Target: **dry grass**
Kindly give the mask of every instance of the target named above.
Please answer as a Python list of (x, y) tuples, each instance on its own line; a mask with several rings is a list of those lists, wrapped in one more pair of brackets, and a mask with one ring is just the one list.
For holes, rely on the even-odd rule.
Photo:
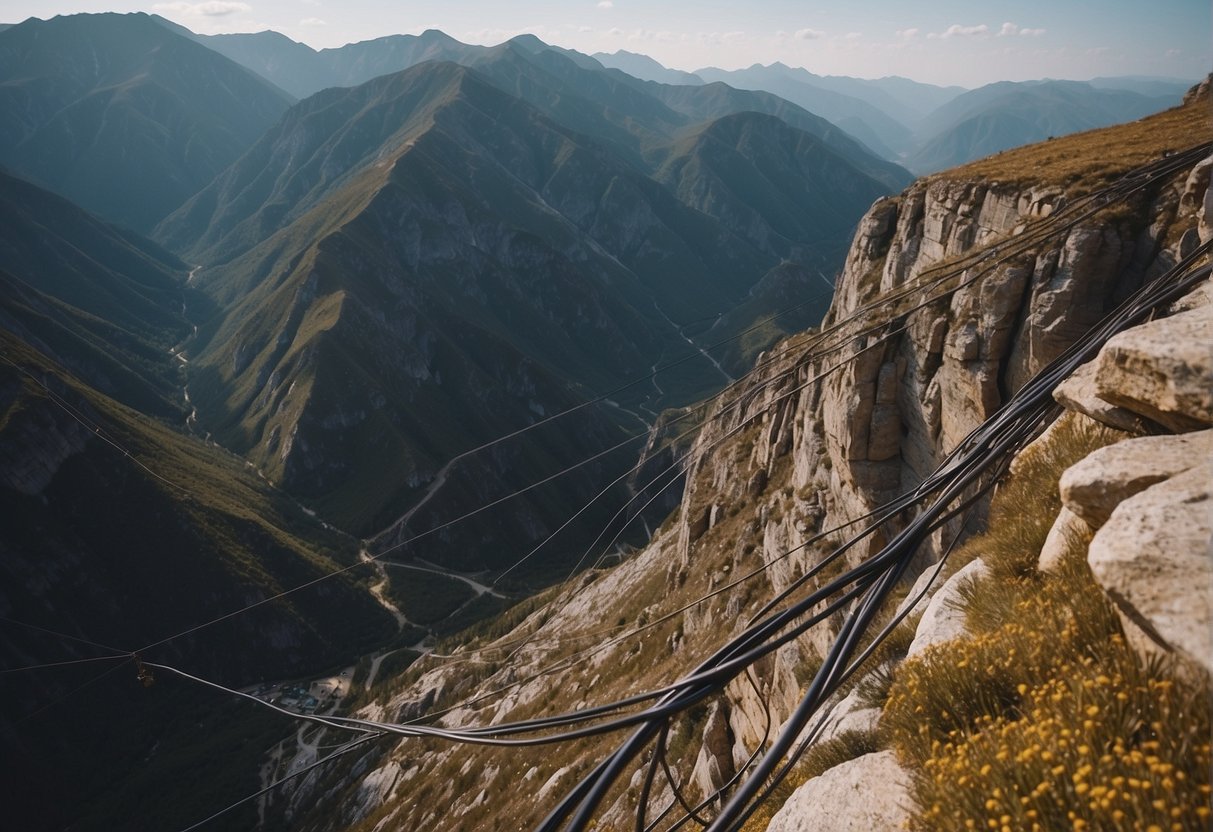
[(1011, 184), (1054, 185), (1064, 187), (1071, 196), (1079, 196), (1110, 183), (1118, 175), (1156, 159), (1165, 151), (1181, 151), (1200, 143), (1213, 140), (1213, 121), (1210, 117), (1210, 99), (1206, 96), (1187, 105), (1177, 107), (1135, 122), (1075, 134), (1000, 153), (937, 175), (941, 178), (967, 181), (982, 180)]
[[(1040, 589), (1019, 588), (1013, 613), (1000, 627), (941, 645), (901, 667), (881, 723), (913, 773), (913, 793), (918, 809), (912, 825), (921, 830), (1208, 829), (1210, 796), (1209, 689), (1185, 681), (1161, 663), (1142, 663), (1118, 632), (1115, 615), (1100, 593), (1076, 571), (1047, 579)], [(1007, 587), (991, 580), (988, 595), (1001, 594)]]
[(1015, 473), (995, 496), (989, 531), (970, 545), (991, 566), (991, 575), (963, 588), (961, 595), (970, 635), (927, 650), (897, 668), (880, 725), (910, 771), (916, 810), (911, 827), (921, 830), (1028, 830), (1091, 829), (1192, 830), (1210, 828), (1210, 690), (1160, 662), (1143, 662), (1125, 642), (1117, 616), (1080, 557), (1061, 564), (1054, 575), (1035, 571), (1038, 552), (1059, 507), (1055, 486), (1064, 468), (1118, 436), (1082, 420), (1068, 419), (1019, 457)]
[(965, 545), (965, 556), (981, 557), (996, 576), (1012, 578), (1035, 575), (1039, 553), (1062, 506), (1057, 483), (1064, 471), (1094, 451), (1127, 437), (1125, 433), (1107, 427), (1086, 418), (1067, 413), (1056, 423), (1045, 440), (1033, 444), (1017, 457), (1014, 471), (1001, 483), (992, 501), (988, 531)]

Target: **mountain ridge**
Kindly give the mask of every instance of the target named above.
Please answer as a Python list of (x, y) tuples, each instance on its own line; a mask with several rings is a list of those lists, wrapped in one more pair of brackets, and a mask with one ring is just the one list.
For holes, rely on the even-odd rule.
[[(306, 419), (282, 397), (289, 388), (298, 402), (314, 398), (309, 342), (338, 326), (354, 297), (365, 291), (387, 299), (419, 323), (440, 306), (533, 362), (552, 401), (497, 408), (521, 422), (570, 406), (554, 379), (589, 398), (675, 358), (687, 358), (684, 381), (627, 392), (621, 412), (598, 404), (595, 418), (619, 424), (642, 422), (668, 403), (682, 404), (728, 377), (711, 360), (684, 350), (735, 334), (718, 329), (687, 338), (680, 322), (719, 318), (722, 310), (743, 302), (755, 314), (773, 305), (750, 290), (786, 295), (791, 280), (807, 284), (839, 258), (847, 221), (886, 189), (866, 172), (894, 173), (806, 112), (804, 117), (824, 139), (787, 127), (769, 147), (791, 143), (797, 151), (767, 154), (767, 183), (780, 179), (777, 168), (809, 149), (829, 176), (801, 177), (803, 192), (784, 194), (803, 219), (773, 235), (779, 211), (738, 222), (748, 198), (738, 173), (757, 143), (739, 143), (718, 158), (735, 183), (699, 205), (688, 204), (647, 172), (672, 155), (693, 117), (653, 97), (641, 82), (581, 67), (557, 50), (510, 42), (484, 52), (473, 67), (430, 61), (348, 90), (330, 89), (300, 103), (244, 157), (157, 229), (160, 240), (203, 265), (196, 282), (225, 313), (203, 322), (190, 347), (199, 419), (229, 446), (253, 456), (273, 479), (301, 485), (308, 465), (325, 466), (320, 455), (303, 465), (302, 448), (324, 448), (319, 425), (342, 422), (336, 414)], [(391, 476), (392, 486), (368, 493), (351, 478), (349, 497), (324, 496), (323, 480), (307, 475), (309, 495), (332, 521), (342, 523), (356, 503), (361, 533), (371, 533), (390, 503), (401, 514), (421, 482), (436, 476), (444, 455), (431, 449)], [(398, 386), (383, 377), (376, 385), (433, 397), (453, 371), (436, 372), (435, 352), (393, 342), (405, 329), (370, 351), (412, 355)], [(520, 292), (534, 270), (551, 275), (551, 290)], [(427, 324), (417, 323), (424, 345), (450, 344)], [(288, 440), (302, 424), (313, 425), (310, 442)], [(732, 121), (776, 124), (773, 118), (738, 113)], [(448, 435), (439, 446), (449, 458), (462, 450)], [(762, 280), (789, 257), (803, 264)], [(717, 323), (743, 329), (754, 322), (731, 316)], [(336, 265), (325, 249), (345, 251), (346, 267)], [(351, 410), (369, 418), (379, 408), (369, 405)], [(475, 447), (492, 436), (487, 430), (465, 444)], [(724, 112), (739, 109), (728, 101), (708, 106)], [(443, 501), (426, 500), (426, 512), (439, 511)]]
[(0, 163), (56, 190), (97, 214), (145, 232), (238, 156), (287, 106), (290, 98), (261, 77), (154, 22), (148, 15), (83, 15), (41, 20), (35, 18), (0, 32), (0, 79), (5, 80), (0, 106), (6, 128), (0, 129)]

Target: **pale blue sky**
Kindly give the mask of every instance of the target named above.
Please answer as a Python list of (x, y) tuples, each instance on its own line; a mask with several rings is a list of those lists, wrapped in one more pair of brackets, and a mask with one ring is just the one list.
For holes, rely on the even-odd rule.
[(1209, 0), (1023, 0), (1019, 2), (868, 0), (817, 2), (810, 0), (521, 0), (510, 3), (468, 0), (166, 0), (142, 2), (2, 0), (0, 22), (86, 11), (154, 11), (202, 33), (276, 30), (320, 49), (384, 35), (438, 28), (465, 42), (491, 44), (528, 31), (548, 42), (588, 52), (626, 49), (651, 55), (668, 66), (690, 70), (709, 65), (730, 69), (778, 60), (819, 73), (874, 77), (895, 74), (930, 82), (975, 86), (995, 80), (1020, 80), (1046, 77), (1084, 79), (1101, 75), (1157, 75), (1196, 79), (1209, 71), (1213, 62), (1213, 12)]

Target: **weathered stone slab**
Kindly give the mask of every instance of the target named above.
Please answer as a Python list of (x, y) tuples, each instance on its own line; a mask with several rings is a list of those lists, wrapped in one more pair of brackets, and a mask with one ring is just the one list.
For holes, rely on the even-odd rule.
[(1121, 503), (1092, 540), (1087, 558), (1096, 580), (1116, 605), (1128, 636), (1136, 648), (1145, 654), (1175, 651), (1213, 673), (1213, 489), (1213, 464), (1207, 462), (1150, 487)]
[(1155, 484), (1199, 465), (1208, 465), (1213, 458), (1213, 429), (1187, 434), (1145, 437), (1126, 440), (1097, 450), (1064, 472), (1059, 483), (1061, 498), (1066, 507), (1096, 529), (1102, 526), (1121, 502)]
[(1090, 525), (1075, 513), (1063, 506), (1048, 534), (1040, 552), (1038, 562), (1038, 569), (1047, 572), (1057, 572), (1069, 557), (1085, 555), (1085, 550), (1093, 531)]
[(915, 637), (907, 652), (907, 657), (914, 656), (929, 647), (961, 636), (965, 631), (965, 614), (958, 606), (960, 588), (964, 583), (981, 578), (988, 574), (988, 567), (980, 558), (971, 562), (951, 576), (932, 597), (919, 623)]
[(1080, 412), (1093, 419), (1111, 427), (1131, 432), (1141, 432), (1145, 425), (1145, 421), (1142, 416), (1130, 410), (1110, 404), (1099, 396), (1095, 381), (1096, 365), (1093, 361), (1079, 367), (1073, 374), (1054, 389), (1053, 396), (1056, 401), (1068, 410)]
[(795, 791), (768, 825), (767, 832), (879, 832), (902, 829), (908, 818), (908, 809), (912, 804), (908, 792), (908, 775), (898, 763), (892, 750), (864, 755), (835, 767), (808, 781)]
[(1203, 306), (1196, 309), (1150, 322), (1123, 332), (1110, 339), (1096, 358), (1096, 386), (1098, 396), (1111, 404), (1133, 410), (1177, 432), (1199, 429), (1213, 425), (1213, 306)]

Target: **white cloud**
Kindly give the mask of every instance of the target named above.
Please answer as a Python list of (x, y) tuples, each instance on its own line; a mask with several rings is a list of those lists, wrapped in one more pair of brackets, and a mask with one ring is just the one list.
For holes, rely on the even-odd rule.
[(611, 0), (600, 0), (597, 4), (597, 8), (604, 9), (609, 9), (613, 8), (614, 4)]
[(249, 12), (253, 9), (249, 4), (230, 0), (208, 0), (198, 3), (178, 2), (153, 4), (153, 9), (160, 11), (174, 12), (185, 15), (209, 17), (219, 17), (239, 13)]
[(794, 38), (801, 40), (814, 40), (823, 38), (827, 34), (823, 31), (810, 28), (805, 28), (796, 31), (794, 34)]
[(920, 28), (915, 27), (905, 29), (896, 31), (896, 37), (902, 40), (911, 40), (917, 37), (920, 33)]
[(854, 41), (859, 40), (862, 36), (862, 32), (848, 32), (844, 37), (844, 39), (850, 41)]
[(1039, 36), (1045, 34), (1046, 30), (1042, 28), (1031, 28), (1021, 27), (1014, 23), (1010, 22), (1004, 22), (996, 34), (997, 37), (1021, 36), (1030, 37)]
[(983, 37), (989, 34), (989, 28), (986, 24), (982, 24), (971, 26), (964, 26), (957, 24), (953, 24), (941, 33), (932, 33), (928, 34), (928, 38), (933, 38), (948, 39), (956, 37)]
[(299, 21), (299, 25), (304, 26), (310, 26), (315, 27), (327, 25), (326, 21), (315, 17), (308, 17)]

